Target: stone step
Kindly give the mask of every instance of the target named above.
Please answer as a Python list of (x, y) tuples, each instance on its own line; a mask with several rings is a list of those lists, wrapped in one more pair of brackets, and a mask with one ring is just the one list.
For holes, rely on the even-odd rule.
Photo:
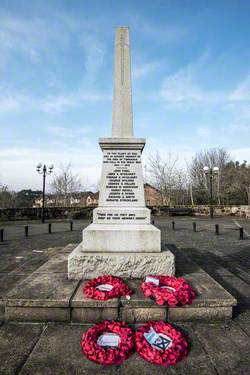
[(86, 324), (100, 322), (105, 319), (120, 319), (132, 324), (142, 323), (149, 320), (188, 321), (214, 322), (230, 320), (232, 316), (232, 310), (238, 301), (201, 268), (189, 259), (176, 257), (177, 276), (183, 276), (195, 289), (197, 296), (192, 305), (183, 307), (169, 308), (165, 306), (159, 306), (152, 300), (144, 296), (140, 288), (141, 280), (137, 279), (131, 280), (125, 280), (135, 292), (129, 300), (125, 298), (103, 301), (98, 301), (87, 299), (83, 296), (82, 288), (86, 280), (80, 282), (68, 280), (66, 271), (68, 254), (63, 252), (52, 258), (15, 287), (5, 296), (5, 319), (11, 321), (27, 321), (32, 322), (55, 321), (61, 321)]

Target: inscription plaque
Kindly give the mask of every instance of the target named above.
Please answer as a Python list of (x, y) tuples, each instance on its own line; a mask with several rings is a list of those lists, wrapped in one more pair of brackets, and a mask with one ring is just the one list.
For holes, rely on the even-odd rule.
[[(141, 154), (139, 150), (104, 150), (103, 159), (103, 172), (102, 179), (103, 189), (100, 190), (100, 206), (134, 206), (141, 207), (145, 206), (144, 199), (144, 189), (141, 183), (142, 179)], [(119, 218), (122, 220), (127, 220), (125, 219)]]

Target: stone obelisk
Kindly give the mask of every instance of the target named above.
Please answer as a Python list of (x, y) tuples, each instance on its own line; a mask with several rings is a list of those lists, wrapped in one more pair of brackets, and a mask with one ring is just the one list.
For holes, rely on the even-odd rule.
[(115, 41), (115, 51), (114, 74), (113, 106), (112, 127), (112, 137), (116, 138), (123, 137), (133, 137), (133, 124), (132, 101), (131, 69), (130, 48), (129, 32), (128, 28), (123, 27), (117, 29)]
[(86, 279), (109, 273), (118, 276), (130, 278), (139, 278), (154, 273), (168, 275), (174, 275), (174, 255), (169, 251), (161, 251), (161, 241), (160, 230), (151, 224), (150, 211), (145, 204), (141, 156), (145, 143), (145, 139), (133, 137), (132, 93), (131, 78), (130, 45), (129, 32), (127, 27), (119, 27), (116, 32), (115, 47), (114, 82), (112, 128), (112, 138), (99, 138), (99, 143), (103, 153), (103, 161), (99, 200), (99, 206), (93, 210), (93, 223), (83, 230), (83, 240), (69, 256), (68, 263), (68, 275), (70, 279)]

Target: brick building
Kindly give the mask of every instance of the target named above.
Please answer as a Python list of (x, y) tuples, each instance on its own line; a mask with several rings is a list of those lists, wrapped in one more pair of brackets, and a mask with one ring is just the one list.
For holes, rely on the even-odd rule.
[(162, 195), (160, 191), (151, 185), (147, 183), (145, 183), (144, 186), (145, 200), (146, 206), (162, 206), (163, 202)]

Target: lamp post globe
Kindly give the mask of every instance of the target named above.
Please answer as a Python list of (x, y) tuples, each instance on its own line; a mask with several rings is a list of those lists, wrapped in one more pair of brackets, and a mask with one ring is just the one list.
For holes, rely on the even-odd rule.
[(206, 175), (209, 171), (209, 167), (208, 166), (204, 166), (203, 169), (203, 170)]

